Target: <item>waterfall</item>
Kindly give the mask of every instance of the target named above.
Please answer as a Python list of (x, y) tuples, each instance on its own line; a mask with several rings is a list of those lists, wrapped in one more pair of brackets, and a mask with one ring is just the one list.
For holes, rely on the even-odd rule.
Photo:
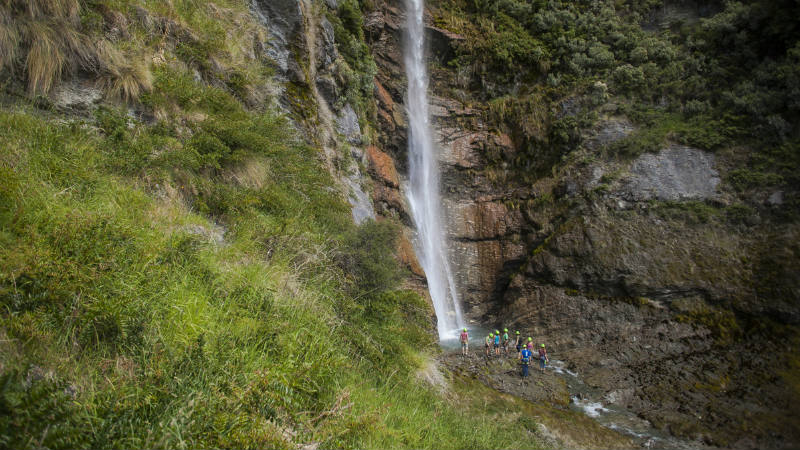
[(428, 79), (425, 57), (424, 27), (423, 22), (424, 0), (406, 0), (407, 18), (404, 52), (408, 88), (406, 105), (409, 121), (409, 164), (410, 184), (407, 195), (418, 235), (415, 245), (417, 254), (428, 281), (428, 286), (437, 317), (437, 327), (440, 340), (456, 338), (459, 328), (464, 326), (459, 299), (448, 259), (447, 246), (441, 216), (442, 209), (439, 188), (439, 176), (436, 150), (431, 133), (428, 99), (427, 95)]

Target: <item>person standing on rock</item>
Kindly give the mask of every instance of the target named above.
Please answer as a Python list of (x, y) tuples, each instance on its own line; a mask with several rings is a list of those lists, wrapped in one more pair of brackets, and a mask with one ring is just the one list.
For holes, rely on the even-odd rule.
[(521, 367), (521, 372), (522, 370), (521, 376), (524, 378), (528, 376), (529, 365), (532, 356), (532, 352), (526, 348), (523, 347), (518, 357), (520, 361)]
[(467, 330), (467, 328), (463, 328), (463, 329), (460, 335), (461, 349), (463, 357), (468, 355), (468, 344), (469, 336)]
[(540, 370), (543, 374), (547, 363), (549, 363), (549, 359), (548, 357), (544, 342), (543, 344), (540, 344), (540, 348), (538, 350), (540, 366)]
[(500, 356), (500, 337), (499, 330), (495, 330), (494, 341), (494, 352), (496, 356)]
[(487, 358), (490, 356), (490, 343), (493, 337), (493, 333), (489, 333), (485, 339), (485, 351)]
[(533, 345), (532, 338), (530, 337), (527, 338), (527, 343), (526, 345), (528, 350), (532, 352), (533, 352)]
[(508, 330), (507, 328), (504, 328), (504, 332), (502, 338), (502, 343), (504, 355), (506, 355), (507, 357), (508, 351), (508, 345), (509, 341)]
[(518, 354), (518, 357), (521, 350), (522, 343), (522, 339), (519, 332), (518, 329), (515, 333), (516, 337), (515, 338), (515, 347)]

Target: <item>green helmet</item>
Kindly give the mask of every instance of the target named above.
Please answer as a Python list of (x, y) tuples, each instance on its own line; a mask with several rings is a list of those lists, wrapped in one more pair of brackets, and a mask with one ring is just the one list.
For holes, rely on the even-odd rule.
[(545, 344), (541, 343), (543, 344), (539, 345), (543, 348), (545, 347)]
[(516, 334), (518, 335), (521, 333), (518, 331), (516, 331)]
[(491, 333), (490, 332), (489, 337), (493, 337), (494, 335), (495, 334)]
[(463, 327), (463, 331), (466, 332), (467, 330), (466, 326), (464, 329)]
[(528, 337), (528, 342), (532, 342), (532, 338), (530, 337)]
[(506, 328), (504, 328), (504, 332), (508, 332), (508, 329)]
[(495, 334), (499, 334), (499, 330), (495, 330), (494, 334), (495, 332)]

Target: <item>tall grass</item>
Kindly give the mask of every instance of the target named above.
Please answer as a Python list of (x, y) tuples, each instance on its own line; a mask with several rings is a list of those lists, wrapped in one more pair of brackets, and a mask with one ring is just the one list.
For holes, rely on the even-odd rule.
[[(55, 124), (25, 112), (0, 112), (0, 301), (0, 407), (6, 413), (0, 421), (0, 443), (11, 448), (192, 447), (290, 448), (315, 441), (325, 448), (408, 447), (419, 448), (530, 447), (529, 432), (499, 412), (485, 412), (470, 392), (453, 390), (444, 395), (414, 375), (436, 346), (428, 327), (431, 310), (417, 294), (397, 289), (399, 265), (393, 260), (390, 227), (378, 224), (354, 227), (345, 200), (338, 195), (317, 154), (288, 133), (285, 121), (274, 113), (248, 113), (230, 93), (198, 84), (186, 72), (158, 71), (145, 104), (185, 111), (155, 127), (133, 122), (121, 111), (99, 110), (94, 128), (80, 123)], [(191, 136), (175, 126), (188, 111), (204, 112), (205, 120), (192, 124)], [(200, 145), (198, 135), (215, 146)]]
[(97, 64), (97, 56), (90, 38), (77, 30), (79, 23), (80, 3), (76, 0), (36, 0), (26, 1), (10, 0), (0, 4), (0, 68), (13, 69), (18, 64), (26, 76), (29, 91), (33, 94), (47, 93), (68, 70), (79, 67), (91, 71)]

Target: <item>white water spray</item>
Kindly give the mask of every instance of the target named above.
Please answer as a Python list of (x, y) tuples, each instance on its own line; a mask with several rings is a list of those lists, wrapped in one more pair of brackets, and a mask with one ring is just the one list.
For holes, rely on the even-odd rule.
[(428, 99), (427, 95), (428, 78), (425, 60), (424, 26), (423, 22), (424, 0), (406, 0), (407, 16), (407, 27), (405, 35), (405, 61), (408, 89), (406, 105), (409, 119), (409, 161), (410, 183), (408, 198), (418, 235), (416, 252), (427, 277), (429, 290), (435, 309), (440, 340), (456, 338), (459, 328), (465, 326), (453, 276), (449, 265), (444, 231), (441, 224), (441, 203), (439, 189), (439, 174), (435, 148), (431, 134)]

